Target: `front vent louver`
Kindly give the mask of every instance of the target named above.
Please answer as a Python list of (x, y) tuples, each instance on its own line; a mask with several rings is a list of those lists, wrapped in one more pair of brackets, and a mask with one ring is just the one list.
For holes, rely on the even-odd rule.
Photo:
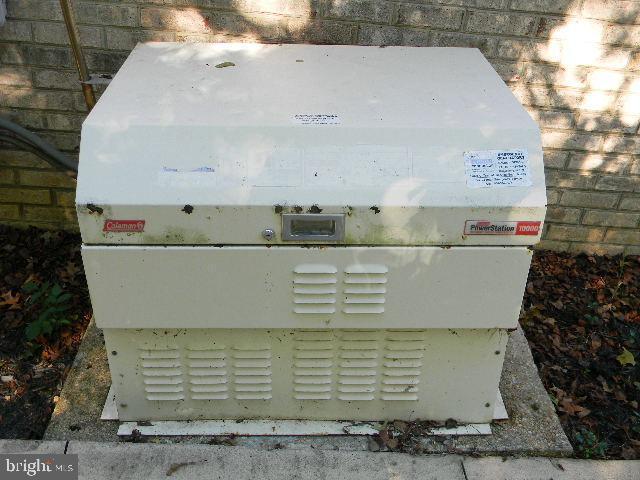
[(229, 398), (228, 387), (227, 356), (223, 345), (205, 349), (187, 349), (187, 355), (189, 370), (189, 386), (191, 399), (196, 400), (224, 400)]
[(418, 400), (418, 392), (424, 353), (424, 333), (413, 331), (386, 331), (386, 337), (382, 375), (382, 400), (399, 401), (413, 401)]
[[(278, 397), (273, 390), (275, 381), (279, 388), (286, 388), (296, 401), (338, 401), (342, 402), (399, 401), (418, 401), (421, 380), (424, 375), (424, 358), (426, 346), (426, 330), (338, 329), (305, 330), (291, 330), (291, 344), (283, 350), (273, 350), (268, 341), (235, 340), (226, 345), (215, 342), (171, 348), (150, 348), (145, 345), (140, 349), (139, 362), (144, 397), (150, 401), (267, 401)], [(274, 356), (287, 364), (275, 375), (286, 375), (274, 378)]]
[(178, 348), (167, 348), (165, 349), (142, 349), (140, 355), (140, 363), (144, 386), (145, 397), (147, 400), (164, 401), (175, 401), (184, 399), (184, 394), (180, 356)]
[(388, 401), (417, 401), (420, 381), (423, 374), (423, 361), (425, 345), (425, 332), (421, 330), (336, 330), (298, 331), (294, 338), (294, 376), (293, 395), (296, 400), (330, 400), (334, 398), (351, 402), (379, 400)]
[(335, 312), (337, 275), (337, 268), (331, 265), (315, 264), (302, 264), (294, 267), (293, 290), (293, 294), (294, 312), (298, 314), (331, 314)]
[(358, 331), (340, 331), (339, 336), (339, 346), (338, 385), (338, 399), (352, 401), (374, 400), (377, 387), (378, 350), (379, 346), (377, 331), (356, 330)]
[(359, 264), (346, 267), (344, 273), (344, 287), (343, 291), (344, 295), (344, 305), (342, 311), (348, 314), (380, 314), (384, 312), (387, 277), (388, 268), (384, 265), (375, 265)]
[(233, 348), (234, 386), (235, 399), (239, 400), (268, 400), (272, 398), (271, 348), (267, 345), (261, 346), (238, 346)]
[(298, 400), (328, 400), (332, 398), (333, 359), (334, 353), (333, 334), (328, 331), (301, 331), (295, 336), (294, 355), (294, 398)]

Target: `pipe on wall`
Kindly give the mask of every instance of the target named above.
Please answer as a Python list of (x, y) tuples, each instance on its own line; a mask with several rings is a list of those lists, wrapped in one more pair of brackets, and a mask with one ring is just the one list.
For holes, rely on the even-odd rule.
[(71, 46), (78, 71), (86, 104), (89, 111), (95, 106), (96, 102), (95, 94), (92, 85), (89, 83), (90, 77), (81, 45), (78, 30), (75, 21), (74, 14), (70, 0), (60, 0), (60, 3)]

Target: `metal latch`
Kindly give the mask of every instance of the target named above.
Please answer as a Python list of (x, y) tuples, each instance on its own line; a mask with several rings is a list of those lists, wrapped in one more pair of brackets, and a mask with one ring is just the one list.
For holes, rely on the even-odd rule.
[(338, 242), (344, 240), (345, 218), (345, 214), (282, 214), (282, 241), (321, 241)]

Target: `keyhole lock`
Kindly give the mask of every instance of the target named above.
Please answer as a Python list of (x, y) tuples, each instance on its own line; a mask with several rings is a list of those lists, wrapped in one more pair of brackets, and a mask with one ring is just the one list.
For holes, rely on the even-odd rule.
[(275, 235), (275, 231), (269, 227), (262, 232), (262, 236), (267, 240), (269, 241), (273, 239)]

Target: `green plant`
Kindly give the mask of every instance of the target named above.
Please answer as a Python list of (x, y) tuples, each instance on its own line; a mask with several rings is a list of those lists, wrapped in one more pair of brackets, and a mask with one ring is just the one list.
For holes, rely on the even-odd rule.
[(72, 296), (70, 293), (65, 293), (59, 284), (47, 282), (40, 284), (33, 282), (29, 282), (23, 286), (23, 292), (29, 295), (25, 303), (27, 316), (34, 319), (27, 324), (25, 331), (25, 335), (29, 341), (41, 336), (47, 336), (51, 334), (62, 326), (67, 325), (71, 323), (66, 314), (70, 307), (69, 301)]
[(581, 429), (574, 434), (575, 445), (574, 445), (578, 453), (584, 458), (600, 458), (605, 457), (607, 446), (607, 442), (598, 440), (597, 436), (589, 430)]

